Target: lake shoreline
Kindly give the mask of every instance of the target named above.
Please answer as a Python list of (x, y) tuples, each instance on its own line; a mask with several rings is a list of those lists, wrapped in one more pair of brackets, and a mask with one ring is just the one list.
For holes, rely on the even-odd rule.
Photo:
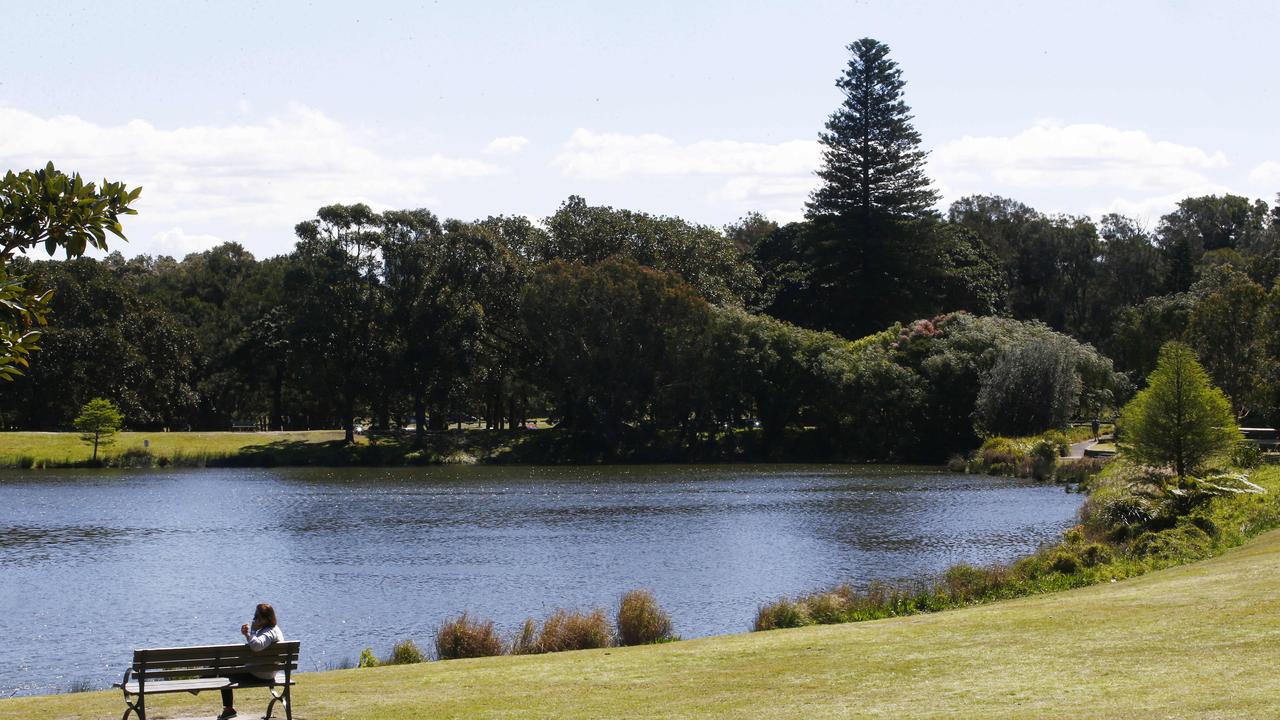
[(90, 451), (76, 433), (13, 431), (0, 433), (0, 469), (145, 468), (188, 467), (383, 467), (449, 465), (500, 465), (597, 466), (646, 464), (823, 463), (857, 465), (890, 464), (942, 465), (941, 458), (857, 458), (833, 449), (829, 438), (815, 431), (791, 431), (769, 441), (759, 429), (734, 430), (687, 445), (666, 435), (635, 433), (613, 450), (601, 448), (595, 435), (552, 428), (529, 430), (463, 429), (426, 434), (420, 446), (412, 433), (357, 436), (355, 443), (345, 443), (340, 430), (265, 432), (121, 432), (116, 442), (100, 450), (98, 461), (90, 460)]

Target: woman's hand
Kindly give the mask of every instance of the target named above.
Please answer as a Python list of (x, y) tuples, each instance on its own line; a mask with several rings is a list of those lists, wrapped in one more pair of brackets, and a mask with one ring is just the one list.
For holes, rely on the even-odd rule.
[(249, 624), (242, 624), (240, 631), (243, 635), (247, 638), (249, 634)]

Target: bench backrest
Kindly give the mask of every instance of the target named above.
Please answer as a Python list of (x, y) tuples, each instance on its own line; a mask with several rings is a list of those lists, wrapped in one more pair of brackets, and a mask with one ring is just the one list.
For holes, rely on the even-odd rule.
[(132, 668), (135, 678), (157, 680), (200, 677), (216, 677), (249, 672), (262, 673), (283, 671), (290, 675), (298, 666), (299, 641), (283, 641), (271, 645), (258, 652), (251, 651), (246, 644), (143, 649), (135, 650)]

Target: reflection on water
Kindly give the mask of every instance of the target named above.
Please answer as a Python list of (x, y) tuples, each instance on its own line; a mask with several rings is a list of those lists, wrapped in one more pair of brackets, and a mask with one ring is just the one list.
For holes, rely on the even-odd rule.
[(492, 618), (506, 631), (557, 606), (613, 605), (625, 589), (652, 588), (684, 637), (746, 630), (762, 602), (842, 581), (854, 583), (937, 572), (955, 562), (1007, 561), (1058, 535), (1071, 521), (1080, 499), (1059, 489), (1009, 480), (914, 469), (835, 466), (645, 466), (641, 467), (317, 469), (4, 473), (0, 477), (0, 632), (12, 640), (0, 648), (0, 694), (56, 691), (81, 678), (102, 686), (118, 678), (134, 647), (238, 642), (237, 630), (259, 600), (274, 603), (287, 636), (304, 640), (303, 669), (319, 669), (355, 655), (367, 645), (384, 654), (395, 640), (412, 637), (429, 646), (432, 627), (463, 609)]

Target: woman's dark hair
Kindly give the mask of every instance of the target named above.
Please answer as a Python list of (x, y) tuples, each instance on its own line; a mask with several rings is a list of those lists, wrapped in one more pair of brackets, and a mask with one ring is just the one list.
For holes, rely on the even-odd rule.
[(259, 629), (273, 627), (277, 625), (277, 621), (275, 612), (272, 606), (266, 603), (261, 603), (256, 606), (254, 617), (254, 626)]

